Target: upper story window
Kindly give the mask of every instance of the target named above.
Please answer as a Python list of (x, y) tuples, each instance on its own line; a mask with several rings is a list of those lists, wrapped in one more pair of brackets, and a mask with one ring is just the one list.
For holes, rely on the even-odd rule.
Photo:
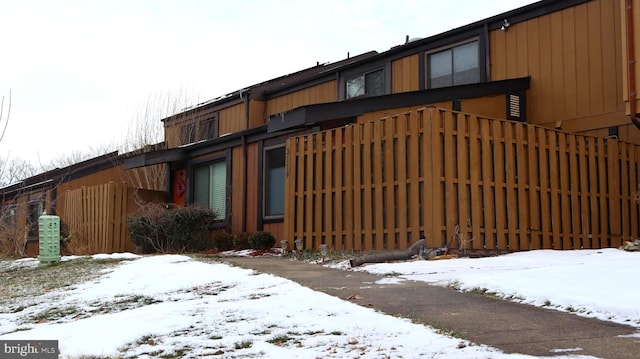
[(364, 95), (373, 96), (383, 95), (385, 92), (384, 69), (379, 69), (367, 73), (363, 73), (346, 79), (346, 99)]
[(201, 120), (198, 125), (198, 134), (197, 139), (198, 141), (203, 140), (207, 140), (214, 139), (216, 136), (217, 125), (217, 121), (215, 117), (214, 117), (203, 120)]
[(195, 127), (193, 123), (188, 123), (180, 126), (179, 141), (180, 145), (183, 145), (195, 142), (195, 135), (196, 137)]
[(479, 50), (479, 40), (469, 42), (427, 54), (427, 88), (436, 88), (476, 83), (481, 81)]

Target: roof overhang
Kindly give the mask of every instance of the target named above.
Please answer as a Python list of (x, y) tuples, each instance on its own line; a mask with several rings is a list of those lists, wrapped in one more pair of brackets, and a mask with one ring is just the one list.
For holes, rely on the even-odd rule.
[(521, 94), (530, 88), (530, 77), (519, 78), (456, 86), (371, 97), (367, 97), (336, 102), (303, 106), (295, 109), (269, 116), (267, 132), (273, 132), (316, 125), (323, 122), (356, 117), (368, 112), (389, 109), (432, 104), (440, 102), (482, 97), (503, 94)]

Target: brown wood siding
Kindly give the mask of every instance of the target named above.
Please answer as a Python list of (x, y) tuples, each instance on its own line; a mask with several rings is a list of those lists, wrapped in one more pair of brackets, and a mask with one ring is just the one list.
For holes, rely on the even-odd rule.
[(268, 116), (305, 105), (332, 102), (337, 101), (338, 97), (337, 92), (337, 82), (332, 80), (291, 93), (268, 100), (266, 104), (266, 116)]
[(250, 127), (253, 128), (262, 125), (266, 124), (266, 105), (264, 101), (250, 100)]
[(241, 232), (243, 219), (242, 214), (243, 214), (245, 192), (243, 188), (243, 164), (245, 160), (243, 157), (243, 151), (241, 146), (232, 148), (231, 178), (231, 182), (229, 185), (231, 188), (231, 232), (236, 233)]
[(167, 147), (170, 148), (175, 148), (180, 146), (181, 145), (179, 137), (180, 131), (180, 126), (178, 125), (173, 125), (169, 126), (165, 125), (164, 134), (165, 142), (167, 143)]
[[(531, 76), (532, 80), (528, 98), (528, 122), (549, 125), (564, 121), (608, 114), (615, 115), (620, 119), (623, 108), (622, 93), (621, 44), (619, 1), (597, 0), (512, 25), (507, 31), (496, 30), (490, 33), (491, 65), (491, 81), (518, 77)], [(574, 130), (608, 127), (607, 123), (586, 122), (583, 126), (574, 126)]]
[(220, 110), (219, 113), (219, 135), (237, 132), (246, 129), (245, 104), (239, 104)]
[(419, 76), (416, 75), (419, 73), (419, 54), (415, 54), (392, 62), (392, 93), (399, 93), (419, 90)]
[[(461, 100), (461, 111), (491, 118), (506, 118), (506, 98), (504, 94), (495, 96)], [(413, 111), (425, 107), (435, 107), (452, 110), (452, 101), (447, 101), (430, 104), (424, 104), (408, 107), (388, 109), (366, 113), (358, 117), (357, 122), (361, 123), (379, 119), (383, 117), (393, 116), (402, 113)]]
[[(275, 236), (276, 240), (276, 244), (273, 246), (278, 247), (280, 246), (280, 240), (288, 239), (284, 236), (284, 225), (281, 221), (280, 223), (265, 223), (263, 227), (263, 230), (269, 232)], [(289, 246), (291, 249), (293, 245), (293, 241), (290, 241)], [(319, 251), (319, 248), (314, 249)]]
[(260, 192), (258, 188), (258, 179), (263, 175), (259, 173), (258, 164), (258, 159), (260, 155), (258, 143), (252, 143), (247, 145), (247, 189), (246, 194), (247, 198), (246, 205), (246, 226), (247, 232), (253, 232), (257, 230), (258, 214), (258, 195)]
[(506, 117), (506, 95), (497, 95), (495, 96), (470, 99), (465, 99), (461, 101), (461, 112), (472, 113), (483, 117), (502, 118)]

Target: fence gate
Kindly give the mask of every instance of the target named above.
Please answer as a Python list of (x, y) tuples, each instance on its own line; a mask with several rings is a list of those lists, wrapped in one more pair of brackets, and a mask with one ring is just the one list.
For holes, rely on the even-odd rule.
[(66, 192), (63, 219), (68, 226), (70, 233), (75, 233), (80, 241), (87, 244), (90, 253), (107, 253), (131, 251), (133, 244), (128, 244), (126, 222), (127, 208), (127, 187), (122, 184), (111, 182), (106, 184), (84, 187)]

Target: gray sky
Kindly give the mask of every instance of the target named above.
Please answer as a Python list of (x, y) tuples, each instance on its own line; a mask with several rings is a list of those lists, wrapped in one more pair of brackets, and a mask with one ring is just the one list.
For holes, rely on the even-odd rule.
[(0, 156), (45, 163), (75, 151), (88, 152), (89, 148), (121, 143), (130, 123), (150, 104), (167, 103), (162, 98), (170, 97), (182, 105), (192, 105), (273, 78), (326, 62), (333, 62), (372, 50), (381, 52), (405, 42), (405, 36), (426, 37), (534, 2), (530, 0), (387, 0), (260, 1), (172, 0), (0, 0), (0, 96), (5, 96), (5, 112), (9, 89), (12, 93), (11, 117), (6, 136), (0, 144)]

